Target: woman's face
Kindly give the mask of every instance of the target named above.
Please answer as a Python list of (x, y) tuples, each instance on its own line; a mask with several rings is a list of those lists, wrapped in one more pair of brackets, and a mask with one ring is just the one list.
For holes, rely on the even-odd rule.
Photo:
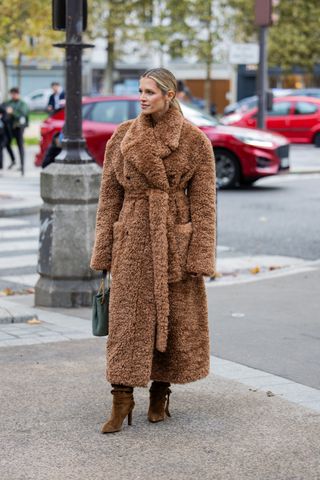
[(158, 114), (166, 111), (169, 105), (169, 101), (173, 98), (174, 94), (171, 90), (165, 94), (162, 92), (153, 79), (145, 77), (140, 79), (140, 86), (139, 90), (140, 96), (140, 104), (142, 113), (147, 114)]

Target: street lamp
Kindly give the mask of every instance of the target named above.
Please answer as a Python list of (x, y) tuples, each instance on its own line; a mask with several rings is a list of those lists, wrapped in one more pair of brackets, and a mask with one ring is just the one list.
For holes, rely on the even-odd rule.
[[(62, 151), (51, 165), (45, 168), (41, 175), (41, 195), (44, 202), (40, 212), (40, 232), (38, 266), (39, 279), (35, 287), (35, 303), (40, 306), (57, 307), (89, 306), (92, 301), (92, 295), (97, 287), (97, 279), (89, 268), (90, 259), (94, 236), (96, 207), (98, 200), (101, 170), (86, 150), (82, 132), (82, 49), (91, 46), (82, 43), (82, 32), (84, 24), (83, 11), (84, 2), (77, 0), (56, 0), (52, 6), (65, 7), (65, 20), (66, 42), (55, 46), (66, 49), (66, 89), (65, 122), (63, 129)], [(56, 10), (60, 15), (52, 17), (57, 26), (63, 30), (63, 15)]]

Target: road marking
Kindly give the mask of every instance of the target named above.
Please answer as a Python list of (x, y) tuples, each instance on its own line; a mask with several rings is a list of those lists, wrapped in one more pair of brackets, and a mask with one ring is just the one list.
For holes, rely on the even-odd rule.
[(213, 356), (211, 356), (211, 375), (215, 375), (242, 383), (258, 391), (270, 392), (270, 396), (274, 395), (285, 399), (291, 402), (320, 412), (320, 390), (301, 384), (279, 376), (275, 375), (241, 364)]
[(38, 240), (21, 240), (23, 241), (4, 242), (0, 243), (0, 253), (4, 252), (8, 252), (28, 250), (37, 250), (39, 245), (39, 244)]
[(22, 226), (27, 225), (30, 223), (26, 220), (15, 219), (7, 218), (0, 218), (0, 228), (11, 226)]
[(21, 238), (23, 240), (24, 238), (37, 237), (39, 236), (39, 227), (32, 227), (28, 228), (24, 228), (16, 230), (12, 230), (0, 231), (0, 240), (11, 240), (9, 239), (17, 240), (17, 238)]
[(0, 258), (0, 269), (31, 266), (33, 267), (37, 266), (38, 258), (37, 254), (33, 254), (31, 255), (25, 255), (9, 257), (4, 257)]
[(1, 280), (3, 280), (14, 283), (26, 285), (33, 287), (35, 286), (38, 280), (40, 275), (38, 274), (26, 274), (24, 275), (8, 275), (1, 277), (0, 276)]

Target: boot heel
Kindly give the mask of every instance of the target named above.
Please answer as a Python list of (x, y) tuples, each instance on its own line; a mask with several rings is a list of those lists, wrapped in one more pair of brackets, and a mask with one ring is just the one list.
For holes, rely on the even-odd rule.
[(128, 415), (128, 425), (130, 425), (131, 427), (132, 423), (132, 410), (131, 410)]

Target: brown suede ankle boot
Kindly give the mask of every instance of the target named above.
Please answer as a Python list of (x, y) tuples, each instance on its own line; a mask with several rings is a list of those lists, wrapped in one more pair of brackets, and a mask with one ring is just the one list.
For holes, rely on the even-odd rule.
[(149, 391), (150, 393), (150, 400), (148, 414), (148, 420), (153, 423), (159, 422), (165, 420), (165, 414), (169, 417), (171, 417), (169, 410), (169, 397), (171, 393), (170, 387), (170, 383), (153, 381), (153, 382)]
[(128, 425), (132, 425), (132, 412), (135, 405), (133, 394), (133, 387), (124, 386), (120, 385), (112, 385), (113, 389), (112, 388), (111, 392), (113, 396), (113, 403), (111, 416), (109, 420), (104, 424), (101, 430), (101, 433), (110, 433), (117, 432), (121, 430), (124, 419), (128, 416)]

